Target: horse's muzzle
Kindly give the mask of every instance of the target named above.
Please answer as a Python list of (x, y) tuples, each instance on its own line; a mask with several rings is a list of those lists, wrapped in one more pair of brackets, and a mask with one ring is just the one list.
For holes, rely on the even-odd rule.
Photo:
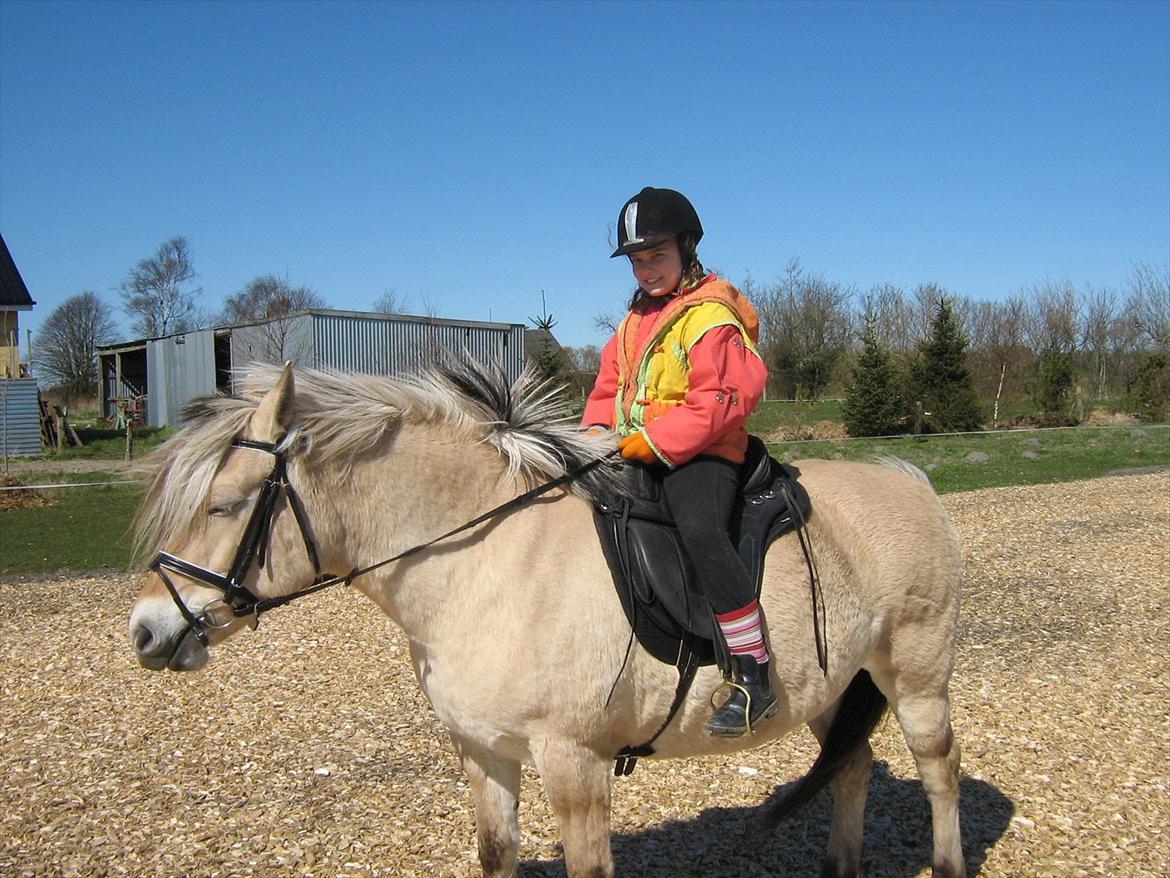
[(145, 619), (132, 619), (129, 632), (131, 644), (138, 662), (144, 667), (151, 670), (191, 671), (201, 669), (208, 663), (209, 653), (190, 628), (185, 626), (175, 628)]

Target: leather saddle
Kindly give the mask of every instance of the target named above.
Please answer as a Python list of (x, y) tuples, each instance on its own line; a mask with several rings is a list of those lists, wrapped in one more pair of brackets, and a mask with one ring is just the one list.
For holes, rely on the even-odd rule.
[[(659, 480), (650, 469), (638, 466), (630, 494), (605, 497), (594, 505), (594, 521), (623, 609), (639, 642), (655, 657), (668, 664), (724, 665), (723, 647), (714, 616), (682, 544)], [(755, 584), (756, 596), (760, 592), (765, 551), (772, 542), (786, 532), (803, 527), (811, 508), (808, 494), (799, 483), (799, 470), (770, 457), (762, 440), (751, 435), (745, 461), (741, 467), (740, 490), (730, 526), (730, 535)]]

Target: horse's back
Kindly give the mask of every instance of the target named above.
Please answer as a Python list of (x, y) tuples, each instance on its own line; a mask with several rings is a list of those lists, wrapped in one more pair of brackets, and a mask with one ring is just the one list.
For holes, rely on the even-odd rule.
[(907, 592), (925, 596), (949, 608), (956, 608), (962, 567), (957, 536), (943, 506), (922, 471), (904, 462), (867, 463), (808, 459), (793, 462), (813, 504), (809, 524), (815, 553), (818, 543), (829, 544), (850, 572), (853, 587), (872, 601), (887, 604), (903, 600)]

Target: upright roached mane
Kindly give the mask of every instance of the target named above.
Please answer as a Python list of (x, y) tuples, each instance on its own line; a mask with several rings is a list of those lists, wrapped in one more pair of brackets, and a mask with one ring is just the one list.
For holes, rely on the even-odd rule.
[[(395, 378), (313, 370), (297, 371), (293, 427), (283, 443), (294, 466), (310, 448), (315, 462), (340, 464), (343, 469), (403, 423), (440, 423), (453, 435), (497, 448), (501, 456), (501, 479), (523, 479), (528, 486), (572, 472), (612, 450), (613, 440), (580, 432), (569, 403), (558, 387), (541, 380), (529, 368), (511, 385), (501, 369), (464, 359), (450, 361), (411, 377)], [(279, 375), (279, 367), (255, 363), (234, 373), (240, 396), (201, 396), (184, 406), (180, 414), (185, 427), (143, 462), (153, 478), (134, 522), (134, 559), (140, 566), (160, 548), (183, 542), (206, 515), (210, 483), (233, 439), (244, 429), (257, 404)], [(589, 500), (616, 484), (622, 473), (617, 466), (598, 466), (571, 482), (573, 492)]]

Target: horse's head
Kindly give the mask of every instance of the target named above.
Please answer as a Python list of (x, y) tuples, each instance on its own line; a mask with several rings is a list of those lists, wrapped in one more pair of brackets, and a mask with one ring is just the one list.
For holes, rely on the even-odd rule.
[[(174, 440), (139, 511), (139, 523), (148, 533), (161, 536), (163, 549), (154, 556), (147, 579), (131, 614), (129, 637), (139, 662), (149, 669), (197, 670), (208, 662), (208, 648), (255, 620), (265, 601), (309, 583), (320, 573), (314, 544), (299, 499), (287, 476), (287, 459), (294, 394), (292, 373), (288, 365), (254, 410), (236, 409), (229, 431), (241, 424), (224, 452), (223, 441), (209, 443), (203, 463), (193, 463), (182, 433)], [(182, 521), (168, 528), (162, 518), (169, 516)]]

